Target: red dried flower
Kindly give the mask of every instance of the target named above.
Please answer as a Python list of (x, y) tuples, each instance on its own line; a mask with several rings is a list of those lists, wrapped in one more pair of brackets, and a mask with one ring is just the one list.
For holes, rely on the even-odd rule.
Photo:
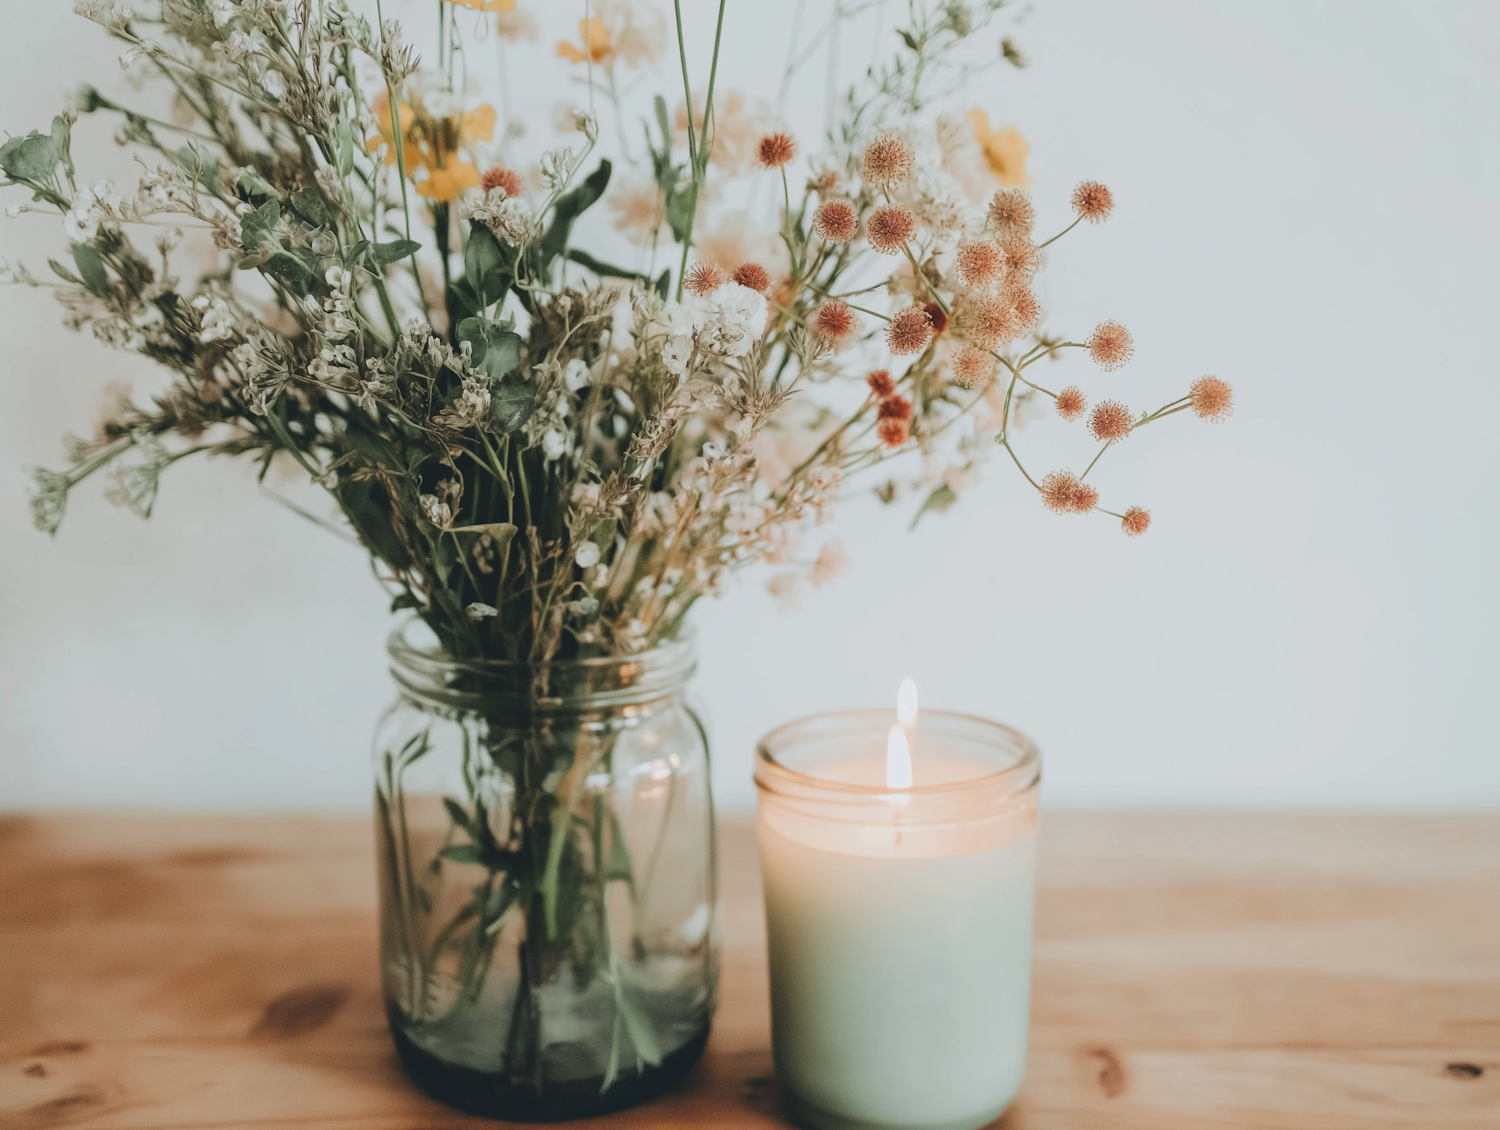
[(1056, 410), (1059, 416), (1068, 421), (1073, 421), (1083, 414), (1087, 407), (1087, 399), (1081, 390), (1074, 386), (1070, 386), (1063, 389), (1058, 393), (1055, 404)]
[(903, 181), (910, 175), (914, 162), (913, 153), (905, 141), (897, 135), (889, 134), (878, 138), (865, 149), (862, 165), (864, 180), (877, 187), (888, 188)]
[(1124, 405), (1115, 401), (1102, 401), (1093, 409), (1088, 425), (1088, 430), (1095, 440), (1107, 443), (1115, 443), (1129, 435), (1133, 427), (1134, 419), (1129, 409)]
[(870, 215), (866, 223), (866, 235), (871, 247), (879, 253), (891, 255), (898, 254), (915, 233), (917, 220), (911, 211), (898, 205), (886, 204), (876, 208)]
[(899, 447), (906, 443), (910, 436), (910, 425), (908, 419), (888, 418), (880, 421), (877, 427), (877, 434), (881, 442), (888, 447)]
[(1012, 304), (1006, 296), (985, 296), (965, 302), (960, 313), (960, 322), (966, 334), (977, 344), (986, 349), (993, 349), (1017, 336), (1017, 328)]
[(935, 302), (927, 302), (922, 306), (927, 314), (935, 336), (941, 335), (948, 328), (949, 318), (941, 305)]
[(911, 306), (900, 311), (893, 316), (887, 328), (886, 337), (887, 346), (891, 353), (898, 356), (916, 354), (926, 348), (933, 335), (933, 327), (926, 310), (920, 306)]
[(1049, 509), (1057, 513), (1087, 513), (1094, 508), (1098, 500), (1098, 493), (1096, 489), (1082, 482), (1069, 471), (1056, 471), (1045, 476), (1040, 485), (1042, 502)]
[(976, 288), (987, 288), (1000, 278), (1005, 268), (1005, 256), (998, 245), (988, 240), (978, 240), (960, 244), (956, 256), (958, 275), (966, 285)]
[(770, 283), (770, 277), (768, 272), (765, 268), (754, 262), (740, 264), (731, 275), (732, 281), (751, 290), (762, 293), (766, 290)]
[(995, 360), (989, 353), (971, 346), (964, 346), (954, 357), (952, 367), (955, 381), (966, 388), (983, 387), (990, 379), (994, 370)]
[(910, 420), (913, 411), (911, 403), (904, 397), (897, 395), (892, 395), (882, 400), (877, 410), (877, 419), (884, 420)]
[(766, 168), (780, 168), (791, 162), (796, 156), (797, 148), (794, 139), (783, 131), (761, 136), (757, 144), (757, 156), (760, 163)]
[(1034, 208), (1028, 196), (1019, 189), (1009, 188), (998, 191), (989, 203), (988, 216), (991, 224), (1004, 236), (1029, 234), (1034, 222)]
[(826, 241), (837, 243), (847, 242), (853, 239), (858, 230), (858, 215), (853, 206), (847, 200), (835, 199), (824, 202), (817, 210), (814, 216), (813, 227), (814, 232)]
[(1189, 394), (1192, 411), (1201, 418), (1213, 422), (1220, 422), (1233, 413), (1233, 391), (1228, 383), (1214, 376), (1204, 376), (1193, 382)]
[(1150, 512), (1140, 507), (1130, 507), (1122, 517), (1122, 528), (1126, 535), (1134, 537), (1143, 534), (1149, 528), (1151, 519)]
[(706, 296), (718, 288), (724, 282), (724, 273), (715, 263), (705, 261), (694, 265), (689, 271), (685, 281), (685, 289), (696, 296)]
[(1086, 344), (1089, 354), (1100, 367), (1107, 371), (1118, 369), (1128, 362), (1133, 354), (1133, 343), (1129, 332), (1121, 325), (1112, 321), (1106, 321), (1097, 326)]
[(820, 336), (834, 340), (842, 339), (852, 333), (856, 325), (855, 315), (849, 306), (841, 301), (834, 299), (821, 306), (814, 316), (813, 329)]
[(866, 382), (873, 396), (879, 401), (894, 395), (896, 386), (888, 370), (881, 369), (869, 372), (866, 377)]
[(1110, 215), (1114, 206), (1112, 194), (1106, 186), (1096, 181), (1086, 181), (1079, 184), (1074, 190), (1071, 201), (1072, 207), (1079, 217), (1092, 223), (1100, 223)]
[(523, 193), (523, 186), (519, 174), (510, 169), (497, 165), (484, 172), (481, 178), (481, 185), (486, 192), (499, 188), (504, 190), (507, 198), (519, 198)]

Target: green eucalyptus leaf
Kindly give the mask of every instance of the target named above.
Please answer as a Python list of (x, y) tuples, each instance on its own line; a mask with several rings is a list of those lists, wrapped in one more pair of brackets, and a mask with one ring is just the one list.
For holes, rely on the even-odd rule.
[(78, 285), (82, 285), (82, 280), (75, 275), (62, 264), (54, 259), (49, 259), (48, 264), (51, 269), (58, 277), (71, 284)]
[(321, 192), (312, 188), (303, 188), (292, 194), (288, 201), (295, 212), (314, 227), (332, 227), (336, 218)]
[(264, 270), (294, 293), (300, 296), (306, 295), (314, 289), (316, 277), (306, 264), (294, 255), (282, 250), (276, 250), (267, 259), (264, 265)]
[(248, 168), (241, 171), (237, 184), (241, 190), (252, 196), (264, 196), (276, 201), (282, 200), (282, 194), (273, 186), (253, 170)]
[(84, 284), (95, 295), (103, 297), (108, 293), (108, 278), (103, 261), (94, 247), (87, 243), (72, 243), (72, 252), (74, 261), (78, 268)]
[(62, 158), (57, 140), (53, 137), (33, 131), (24, 137), (10, 139), (0, 149), (0, 166), (11, 179), (20, 181), (43, 182), (52, 177)]
[(497, 425), (506, 433), (516, 433), (530, 418), (535, 410), (535, 390), (526, 382), (513, 375), (491, 388), (491, 414)]
[(241, 218), (241, 241), (246, 250), (252, 250), (263, 246), (273, 250), (279, 249), (280, 245), (275, 233), (275, 229), (281, 217), (281, 205), (276, 199), (272, 199)]

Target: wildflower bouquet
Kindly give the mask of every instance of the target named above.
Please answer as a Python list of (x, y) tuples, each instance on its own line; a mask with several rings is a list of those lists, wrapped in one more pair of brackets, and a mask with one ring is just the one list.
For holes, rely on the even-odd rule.
[[(693, 603), (750, 563), (794, 561), (798, 537), (862, 477), (888, 503), (918, 487), (923, 511), (950, 506), (978, 463), (1002, 449), (1043, 504), (1057, 513), (1105, 513), (1138, 535), (1150, 522), (1142, 507), (1107, 509), (1088, 477), (1102, 453), (1143, 427), (1185, 410), (1215, 421), (1231, 410), (1229, 386), (1204, 376), (1180, 398), (1144, 414), (1038, 382), (1038, 362), (1075, 349), (1110, 371), (1130, 360), (1131, 335), (1109, 320), (1075, 339), (1047, 329), (1032, 284), (1052, 238), (1036, 238), (1019, 134), (991, 128), (984, 113), (938, 113), (1004, 1), (909, 3), (894, 54), (846, 94), (814, 158), (767, 113), (716, 89), (727, 11), (721, 0), (712, 47), (687, 44), (675, 13), (681, 87), (637, 108), (616, 73), (654, 57), (665, 35), (661, 18), (626, 0), (593, 0), (559, 57), (616, 126), (608, 142), (593, 111), (572, 114), (573, 139), (524, 165), (504, 158), (522, 123), (471, 96), (468, 18), (504, 46), (535, 31), (514, 0), (440, 0), (440, 55), (424, 69), (395, 25), (356, 11), (352, 0), (158, 0), (140, 15), (115, 0), (79, 0), (75, 9), (123, 43), (122, 65), (143, 71), (170, 96), (171, 109), (155, 115), (85, 87), (72, 110), (0, 147), (5, 182), (31, 195), (17, 211), (59, 215), (70, 247), (49, 282), (9, 265), (10, 281), (55, 288), (69, 326), (163, 365), (172, 383), (148, 403), (123, 403), (94, 437), (73, 442), (67, 470), (35, 470), (35, 522), (55, 532), (74, 485), (107, 471), (112, 498), (147, 516), (165, 468), (197, 453), (293, 460), (332, 497), (394, 599), (429, 624), (448, 657), (536, 664), (639, 653), (676, 638)], [(477, 993), (507, 907), (548, 923), (536, 962), (572, 953), (578, 978), (613, 976), (609, 956), (579, 944), (566, 896), (620, 875), (591, 872), (604, 818), (579, 808), (574, 836), (556, 772), (514, 797), (511, 822), (494, 836), (477, 793), (453, 805), (449, 860), (487, 866), (488, 878), (432, 948), (461, 948), (462, 991)], [(1014, 445), (1018, 414), (1044, 402), (1100, 445), (1083, 471), (1029, 472)], [(71, 133), (80, 115), (109, 114), (143, 170), (132, 190), (83, 176)], [(756, 181), (777, 201), (759, 243), (743, 213), (710, 230), (705, 214), (725, 184)], [(1107, 187), (1089, 181), (1073, 193), (1074, 225), (1106, 220), (1115, 204)], [(618, 234), (580, 240), (604, 200), (634, 250), (621, 257)], [(213, 267), (184, 278), (178, 244), (212, 249)]]

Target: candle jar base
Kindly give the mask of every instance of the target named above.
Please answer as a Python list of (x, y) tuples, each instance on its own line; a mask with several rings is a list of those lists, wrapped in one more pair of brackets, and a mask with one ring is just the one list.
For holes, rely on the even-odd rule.
[(802, 1100), (789, 1091), (783, 1089), (782, 1100), (785, 1111), (792, 1121), (808, 1130), (979, 1130), (1001, 1116), (1009, 1105), (1009, 1100), (1000, 1106), (969, 1117), (939, 1122), (880, 1122), (834, 1114)]

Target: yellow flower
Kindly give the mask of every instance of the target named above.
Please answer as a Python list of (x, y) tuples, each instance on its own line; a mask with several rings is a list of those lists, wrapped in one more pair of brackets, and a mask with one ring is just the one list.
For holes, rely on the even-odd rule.
[[(417, 194), (439, 202), (451, 202), (466, 188), (479, 186), (480, 179), (477, 167), (459, 157), (460, 148), (492, 139), (496, 116), (492, 106), (484, 104), (472, 111), (441, 117), (429, 116), (419, 98), (400, 102), (398, 112), (402, 133), (406, 175), (415, 182)], [(367, 140), (367, 149), (374, 154), (383, 144), (387, 147), (385, 165), (396, 165), (395, 136), (391, 126), (388, 92), (380, 92), (371, 106), (380, 132)]]
[(480, 11), (504, 13), (514, 11), (516, 6), (516, 0), (446, 0), (447, 3)]
[(990, 168), (999, 178), (1002, 184), (1009, 186), (1021, 186), (1028, 182), (1025, 165), (1031, 148), (1019, 131), (1013, 125), (992, 131), (986, 111), (975, 108), (968, 115), (976, 139)]
[(602, 19), (598, 16), (579, 22), (580, 39), (585, 46), (581, 49), (568, 41), (560, 41), (557, 47), (557, 55), (575, 63), (583, 63), (591, 59), (593, 63), (604, 65), (613, 58), (615, 52), (610, 31)]

